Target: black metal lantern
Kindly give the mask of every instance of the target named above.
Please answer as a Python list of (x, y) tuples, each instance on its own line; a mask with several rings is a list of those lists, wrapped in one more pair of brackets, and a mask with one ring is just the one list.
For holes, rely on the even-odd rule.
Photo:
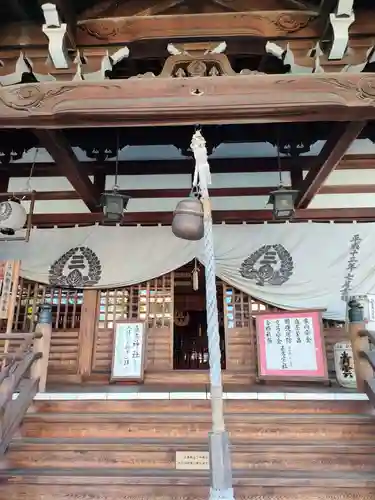
[(127, 195), (123, 195), (116, 190), (111, 191), (103, 193), (101, 197), (101, 205), (103, 209), (103, 213), (106, 221), (116, 222), (120, 222), (122, 220), (124, 212), (126, 209), (130, 198), (131, 197)]
[(297, 190), (288, 189), (281, 186), (276, 190), (271, 192), (269, 197), (268, 204), (271, 204), (274, 218), (278, 220), (288, 220), (293, 216), (295, 209), (294, 205), (294, 201), (298, 193)]

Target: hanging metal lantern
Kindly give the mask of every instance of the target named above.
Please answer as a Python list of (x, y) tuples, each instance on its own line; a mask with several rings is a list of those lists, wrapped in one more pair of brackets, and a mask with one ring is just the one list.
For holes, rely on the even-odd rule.
[(41, 324), (51, 324), (52, 322), (52, 305), (50, 304), (44, 303), (46, 304), (42, 304), (39, 306), (38, 317), (38, 323)]
[(267, 205), (268, 204), (272, 205), (272, 209), (274, 218), (278, 220), (288, 220), (293, 216), (295, 209), (294, 205), (294, 201), (298, 193), (297, 190), (288, 189), (281, 186), (276, 190), (271, 192)]
[(27, 218), (27, 214), (25, 209), (18, 198), (12, 198), (7, 201), (0, 202), (0, 233), (7, 235), (14, 235), (16, 231), (20, 230), (25, 226)]
[(360, 323), (364, 321), (364, 310), (363, 306), (360, 301), (357, 300), (356, 297), (351, 297), (349, 302), (348, 305), (348, 318), (350, 323)]
[(103, 193), (101, 197), (101, 204), (103, 209), (103, 213), (106, 221), (121, 222), (125, 210), (126, 210), (130, 197), (131, 196), (123, 195), (114, 189), (113, 191)]
[(190, 197), (179, 202), (173, 214), (172, 231), (175, 236), (179, 238), (191, 241), (196, 241), (201, 240), (204, 234), (203, 211), (203, 206), (201, 202), (198, 198)]

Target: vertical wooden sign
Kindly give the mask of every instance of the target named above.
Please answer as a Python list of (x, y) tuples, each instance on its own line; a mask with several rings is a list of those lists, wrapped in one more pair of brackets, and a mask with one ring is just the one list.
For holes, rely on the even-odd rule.
[(0, 284), (1, 288), (0, 297), (0, 319), (8, 319), (8, 310), (10, 305), (13, 283), (13, 276), (15, 268), (15, 261), (2, 261), (0, 264)]
[(136, 320), (124, 320), (115, 322), (114, 333), (114, 340), (112, 366), (111, 381), (133, 381), (142, 382), (144, 378), (146, 339), (146, 326), (145, 322)]

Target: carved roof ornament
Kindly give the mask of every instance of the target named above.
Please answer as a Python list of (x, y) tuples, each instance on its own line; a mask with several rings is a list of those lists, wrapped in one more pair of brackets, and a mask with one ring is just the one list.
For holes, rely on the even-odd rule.
[[(282, 62), (284, 66), (289, 67), (289, 73), (296, 74), (312, 74), (329, 72), (334, 73), (339, 72), (360, 73), (366, 70), (367, 65), (375, 62), (375, 46), (373, 45), (367, 49), (364, 46), (363, 50), (348, 50), (342, 61), (333, 65), (323, 51), (319, 42), (310, 50), (305, 55), (292, 50), (290, 42), (267, 42), (265, 48), (267, 53), (276, 57)], [(299, 62), (305, 62), (306, 65), (299, 64)]]
[(96, 71), (91, 71), (84, 70), (82, 63), (82, 57), (79, 51), (78, 51), (74, 62), (77, 64), (77, 69), (75, 74), (73, 78), (73, 81), (85, 80), (86, 81), (100, 82), (108, 78), (108, 74), (112, 71), (114, 66), (123, 60), (129, 57), (129, 48), (126, 46), (121, 48), (111, 55), (109, 55), (108, 49), (102, 58), (100, 62), (100, 68)]
[[(7, 86), (21, 83), (25, 75), (30, 75), (40, 82), (55, 81), (55, 77), (48, 73), (43, 74), (35, 72), (33, 63), (31, 59), (29, 58), (21, 51), (14, 65), (14, 71), (5, 74), (4, 67), (0, 76), (0, 84), (3, 86)], [(11, 62), (8, 67), (11, 66)]]
[[(328, 60), (339, 60), (343, 59), (348, 48), (349, 40), (349, 30), (355, 19), (353, 7), (354, 0), (337, 0), (337, 5), (335, 11), (329, 14), (330, 32), (324, 32), (322, 39), (322, 45), (325, 53), (327, 54)], [(326, 41), (328, 34), (329, 36), (329, 42)]]
[(226, 41), (221, 42), (210, 42), (178, 44), (168, 43), (167, 50), (172, 56), (168, 57), (160, 74), (156, 75), (150, 72), (144, 74), (140, 74), (131, 78), (151, 78), (149, 77), (168, 78), (210, 77), (217, 76), (231, 76), (255, 74), (264, 74), (259, 72), (245, 69), (238, 73), (234, 71), (228, 58), (224, 53), (226, 46)]
[(51, 2), (46, 2), (41, 5), (45, 21), (42, 28), (43, 32), (49, 40), (49, 54), (56, 69), (65, 69), (69, 68), (70, 62), (67, 52), (67, 39), (68, 35), (67, 24), (61, 22), (59, 13), (55, 4)]

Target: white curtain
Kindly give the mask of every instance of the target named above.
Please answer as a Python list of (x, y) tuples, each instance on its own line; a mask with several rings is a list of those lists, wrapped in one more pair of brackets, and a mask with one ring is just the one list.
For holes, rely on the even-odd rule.
[[(261, 300), (287, 309), (316, 308), (326, 309), (325, 318), (344, 319), (345, 307), (340, 291), (345, 281), (351, 240), (356, 233), (362, 239), (352, 286), (352, 293), (375, 293), (375, 262), (372, 255), (375, 244), (375, 224), (325, 224), (300, 223), (296, 224), (224, 225), (214, 226), (215, 250), (218, 276), (231, 285)], [(170, 227), (114, 227), (93, 226), (62, 229), (33, 229), (30, 242), (3, 242), (0, 246), (0, 260), (21, 259), (21, 276), (43, 283), (52, 283), (81, 288), (82, 286), (103, 288), (124, 286), (146, 281), (178, 268), (197, 257), (204, 263), (203, 247), (201, 242), (189, 242), (175, 238)]]

